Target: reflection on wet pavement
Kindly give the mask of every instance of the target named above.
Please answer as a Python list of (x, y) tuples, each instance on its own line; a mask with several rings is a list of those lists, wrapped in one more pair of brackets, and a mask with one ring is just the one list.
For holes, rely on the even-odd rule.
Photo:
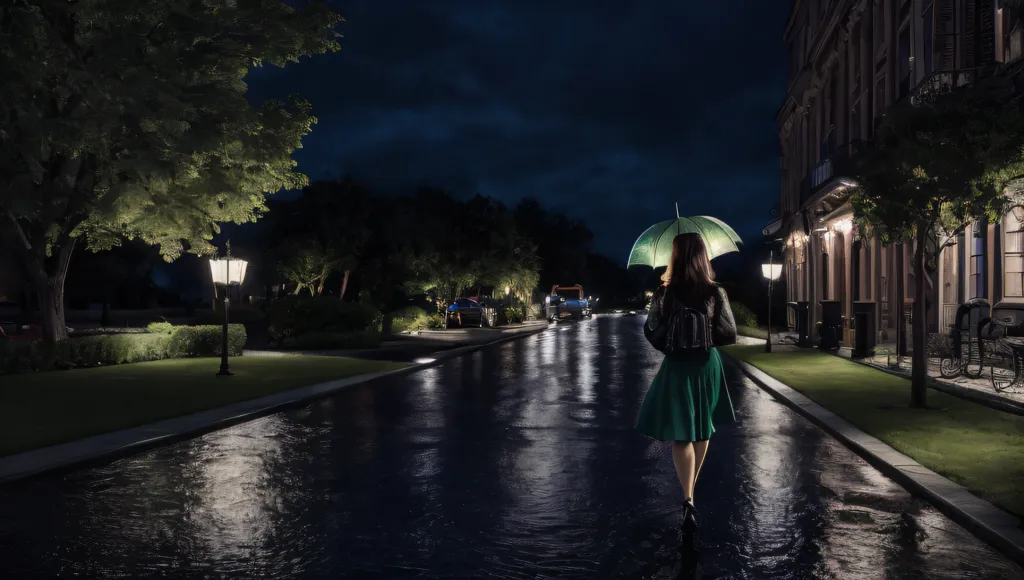
[[(98, 468), (0, 489), (0, 577), (23, 578), (673, 578), (680, 566), (675, 543), (681, 497), (666, 447), (637, 435), (631, 426), (658, 359), (640, 335), (641, 318), (600, 317), (493, 348), (411, 375), (353, 389), (303, 409), (269, 417)], [(695, 494), (700, 515), (701, 578), (991, 579), (1024, 577), (1019, 569), (920, 500), (916, 500), (843, 447), (733, 372), (731, 387), (740, 422), (718, 431)]]

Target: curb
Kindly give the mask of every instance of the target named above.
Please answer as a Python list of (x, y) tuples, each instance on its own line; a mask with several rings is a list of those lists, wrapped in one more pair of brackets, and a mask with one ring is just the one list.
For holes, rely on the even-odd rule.
[(926, 468), (911, 458), (899, 452), (880, 440), (866, 433), (809, 398), (746, 362), (737, 359), (724, 351), (720, 351), (726, 360), (746, 374), (752, 381), (779, 401), (796, 411), (860, 456), (875, 468), (910, 492), (927, 500), (946, 516), (1018, 564), (1024, 564), (1024, 532), (1021, 528), (1021, 520), (972, 494), (965, 488)]
[(106, 433), (0, 458), (0, 485), (11, 484), (58, 472), (107, 463), (157, 447), (193, 438), (211, 432), (236, 425), (333, 395), (346, 388), (387, 378), (409, 374), (438, 365), (447, 360), (503, 343), (539, 334), (551, 328), (543, 326), (537, 329), (524, 331), (489, 342), (452, 349), (437, 353), (429, 362), (417, 363), (396, 370), (365, 374), (307, 386), (287, 391), (135, 427)]

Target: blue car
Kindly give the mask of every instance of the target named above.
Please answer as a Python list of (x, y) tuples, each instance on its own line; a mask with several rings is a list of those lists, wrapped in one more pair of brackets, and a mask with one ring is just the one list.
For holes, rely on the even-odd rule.
[(448, 307), (446, 326), (448, 328), (457, 327), (461, 328), (466, 327), (482, 327), (485, 323), (484, 310), (480, 303), (474, 300), (466, 298), (460, 298)]

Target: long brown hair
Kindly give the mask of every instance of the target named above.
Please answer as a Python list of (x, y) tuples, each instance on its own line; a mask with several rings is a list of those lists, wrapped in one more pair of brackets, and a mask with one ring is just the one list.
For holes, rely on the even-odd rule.
[(676, 236), (673, 240), (673, 249), (671, 259), (665, 272), (661, 278), (666, 286), (673, 290), (680, 296), (700, 296), (706, 294), (709, 289), (715, 285), (715, 275), (711, 265), (705, 244), (700, 235), (693, 233), (684, 233)]

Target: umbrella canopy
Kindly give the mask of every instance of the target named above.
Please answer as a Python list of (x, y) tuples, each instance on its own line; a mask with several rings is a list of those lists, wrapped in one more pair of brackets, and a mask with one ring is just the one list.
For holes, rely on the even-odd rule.
[(740, 238), (732, 228), (720, 220), (709, 216), (694, 216), (692, 217), (683, 217), (658, 223), (647, 229), (636, 241), (629, 256), (627, 267), (637, 265), (646, 265), (655, 268), (667, 266), (672, 254), (672, 241), (676, 235), (684, 233), (695, 233), (700, 235), (704, 241), (711, 259), (727, 253), (739, 251)]

